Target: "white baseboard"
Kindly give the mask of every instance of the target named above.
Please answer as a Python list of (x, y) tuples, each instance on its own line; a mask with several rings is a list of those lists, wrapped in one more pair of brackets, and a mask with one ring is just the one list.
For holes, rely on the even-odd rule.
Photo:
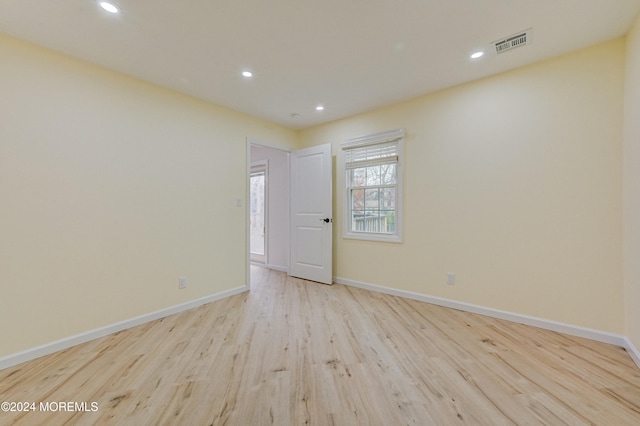
[(53, 353), (58, 351), (130, 328), (171, 315), (197, 307), (201, 305), (219, 300), (247, 291), (249, 288), (245, 285), (178, 305), (146, 314), (120, 322), (112, 324), (59, 340), (0, 358), (0, 370)]
[(485, 307), (447, 299), (382, 286), (374, 285), (338, 277), (334, 277), (334, 282), (341, 284), (424, 302), (486, 316), (532, 326), (557, 332), (623, 347), (628, 351), (640, 368), (640, 354), (626, 337), (602, 331), (530, 316)]
[(637, 366), (640, 368), (640, 351), (631, 341), (631, 340), (626, 337), (624, 339), (625, 341), (623, 346), (627, 352), (631, 357)]

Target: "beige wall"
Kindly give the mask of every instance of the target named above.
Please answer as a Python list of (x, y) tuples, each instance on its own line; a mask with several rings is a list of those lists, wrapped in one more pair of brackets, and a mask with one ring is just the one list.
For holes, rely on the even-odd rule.
[[(246, 284), (246, 226), (244, 208), (235, 206), (236, 197), (244, 199), (246, 192), (247, 136), (294, 147), (298, 133), (190, 98), (5, 36), (0, 36), (0, 118), (0, 269), (1, 273), (0, 322), (3, 326), (0, 357), (46, 343)], [(177, 290), (178, 276), (188, 276), (188, 289)]]
[[(405, 196), (404, 212), (405, 240), (403, 244), (356, 241), (341, 238), (343, 193), (343, 172), (337, 170), (335, 198), (335, 240), (334, 273), (337, 277), (460, 301), (619, 334), (624, 333), (622, 263), (622, 128), (625, 43), (623, 38), (544, 62), (301, 132), (303, 146), (332, 142), (335, 152), (340, 152), (340, 143), (348, 138), (401, 127), (406, 131), (404, 168)], [(457, 281), (453, 287), (446, 284), (446, 273), (455, 272)]]
[(640, 15), (632, 31), (628, 36), (627, 47), (627, 58), (625, 98), (624, 135), (624, 197), (625, 201), (624, 216), (624, 227), (625, 243), (624, 247), (625, 263), (625, 291), (626, 333), (636, 348), (640, 348)]

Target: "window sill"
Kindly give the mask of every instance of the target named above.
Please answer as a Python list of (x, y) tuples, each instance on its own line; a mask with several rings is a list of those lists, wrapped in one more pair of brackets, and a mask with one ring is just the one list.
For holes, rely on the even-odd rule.
[(403, 241), (401, 236), (396, 234), (381, 234), (360, 232), (356, 233), (352, 232), (348, 232), (343, 234), (343, 238), (348, 239), (362, 240), (369, 241), (387, 242), (396, 243), (402, 243)]

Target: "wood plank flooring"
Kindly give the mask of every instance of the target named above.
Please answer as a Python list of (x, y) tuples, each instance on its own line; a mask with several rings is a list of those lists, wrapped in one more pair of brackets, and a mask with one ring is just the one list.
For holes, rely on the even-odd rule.
[[(0, 402), (85, 402), (80, 411), (58, 411), (0, 412), (0, 425), (350, 425), (640, 425), (640, 372), (623, 348), (427, 304), (340, 285), (328, 286), (291, 278), (280, 272), (252, 267), (252, 291), (102, 338), (0, 372)], [(91, 411), (91, 402), (97, 402), (97, 411)]]

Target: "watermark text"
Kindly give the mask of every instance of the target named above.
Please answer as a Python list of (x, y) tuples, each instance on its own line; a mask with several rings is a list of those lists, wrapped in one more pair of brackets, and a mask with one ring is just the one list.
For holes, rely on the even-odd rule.
[(26, 401), (18, 402), (12, 402), (7, 401), (0, 403), (0, 411), (5, 412), (95, 412), (99, 410), (99, 403), (94, 401), (90, 402), (84, 401), (80, 402), (74, 401), (52, 401), (30, 402)]

